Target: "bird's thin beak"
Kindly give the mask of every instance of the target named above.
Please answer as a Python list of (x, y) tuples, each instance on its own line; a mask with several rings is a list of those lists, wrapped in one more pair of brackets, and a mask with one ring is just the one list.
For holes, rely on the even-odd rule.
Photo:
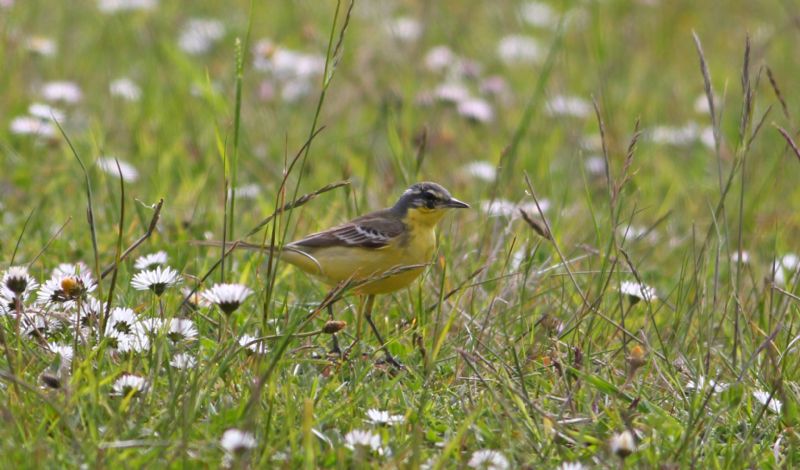
[(470, 205), (466, 203), (455, 198), (451, 197), (449, 201), (445, 204), (446, 207), (451, 208), (470, 208)]

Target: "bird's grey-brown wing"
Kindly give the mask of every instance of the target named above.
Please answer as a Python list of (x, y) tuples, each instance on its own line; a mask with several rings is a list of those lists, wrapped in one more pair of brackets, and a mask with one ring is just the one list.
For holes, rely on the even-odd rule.
[(337, 246), (370, 248), (374, 249), (386, 246), (395, 238), (401, 235), (405, 228), (405, 224), (397, 218), (390, 215), (387, 209), (356, 218), (349, 222), (322, 232), (312, 234), (300, 240), (290, 243), (287, 247), (299, 247), (316, 248)]

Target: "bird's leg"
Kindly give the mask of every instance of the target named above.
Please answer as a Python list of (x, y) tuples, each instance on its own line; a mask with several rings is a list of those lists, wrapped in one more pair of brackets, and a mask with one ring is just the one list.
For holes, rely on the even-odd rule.
[[(336, 354), (342, 357), (342, 353), (335, 333), (331, 334), (332, 342), (332, 347), (330, 352), (333, 354)], [(329, 314), (330, 320), (334, 320), (333, 304), (331, 302), (327, 307), (327, 309)]]
[(364, 311), (364, 316), (381, 346), (379, 347), (385, 352), (386, 361), (399, 370), (405, 367), (393, 357), (386, 347), (384, 342), (371, 317), (372, 311), (374, 305), (375, 295), (368, 295)]

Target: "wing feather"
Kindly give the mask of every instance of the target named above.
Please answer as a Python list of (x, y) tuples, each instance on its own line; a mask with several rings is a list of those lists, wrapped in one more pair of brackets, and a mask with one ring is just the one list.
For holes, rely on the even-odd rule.
[(366, 215), (355, 219), (349, 222), (319, 233), (312, 234), (300, 240), (293, 242), (287, 246), (318, 248), (338, 246), (357, 247), (376, 249), (386, 246), (405, 231), (405, 224), (396, 217), (391, 216), (387, 211), (380, 211), (375, 213)]

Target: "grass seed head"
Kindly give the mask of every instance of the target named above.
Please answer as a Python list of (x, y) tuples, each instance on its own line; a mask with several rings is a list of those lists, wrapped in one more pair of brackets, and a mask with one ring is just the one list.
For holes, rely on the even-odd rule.
[(326, 322), (322, 330), (325, 334), (334, 334), (346, 328), (347, 324), (345, 321), (337, 320), (333, 320)]
[(62, 385), (61, 379), (58, 375), (46, 372), (44, 372), (41, 376), (42, 383), (46, 386), (52, 389), (60, 389)]
[(637, 344), (630, 351), (630, 353), (627, 359), (629, 366), (634, 371), (639, 368), (646, 364), (646, 350), (642, 346)]
[(611, 452), (622, 459), (624, 459), (631, 455), (636, 449), (635, 439), (631, 431), (627, 430), (616, 434), (610, 439), (609, 444)]

